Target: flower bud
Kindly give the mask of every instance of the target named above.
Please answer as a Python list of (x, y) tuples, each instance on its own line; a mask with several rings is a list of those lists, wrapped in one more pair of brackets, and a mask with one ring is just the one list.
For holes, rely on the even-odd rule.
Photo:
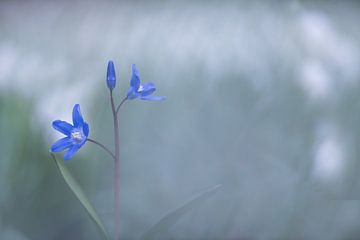
[(116, 82), (116, 78), (114, 65), (113, 61), (110, 60), (108, 63), (107, 70), (107, 85), (110, 90), (113, 90), (115, 88)]

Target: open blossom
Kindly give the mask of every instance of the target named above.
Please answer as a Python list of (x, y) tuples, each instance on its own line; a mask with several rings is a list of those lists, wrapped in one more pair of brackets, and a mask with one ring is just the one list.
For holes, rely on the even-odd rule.
[(151, 95), (156, 89), (155, 85), (152, 83), (147, 83), (143, 85), (141, 85), (139, 72), (137, 69), (135, 64), (133, 64), (132, 67), (132, 77), (130, 83), (130, 88), (128, 91), (127, 95), (127, 99), (131, 100), (134, 99), (139, 98), (143, 100), (164, 100), (165, 98), (166, 97), (158, 96), (151, 96)]
[(52, 124), (53, 128), (67, 136), (62, 138), (54, 143), (51, 147), (51, 152), (59, 152), (67, 150), (64, 156), (64, 160), (68, 160), (75, 155), (75, 154), (85, 143), (89, 134), (89, 126), (84, 120), (81, 114), (80, 109), (80, 105), (76, 104), (73, 108), (72, 116), (73, 120), (73, 125), (67, 122), (59, 120), (55, 120)]

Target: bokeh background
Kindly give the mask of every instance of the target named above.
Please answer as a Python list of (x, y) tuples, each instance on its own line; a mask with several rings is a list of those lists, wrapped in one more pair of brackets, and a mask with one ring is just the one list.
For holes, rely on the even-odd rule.
[[(112, 147), (112, 119), (105, 80), (107, 60), (115, 61), (118, 81), (115, 95), (119, 101), (128, 89), (131, 63), (137, 63), (143, 82), (153, 81), (158, 87), (156, 94), (167, 96), (164, 102), (147, 102), (136, 100), (126, 103), (121, 110), (121, 235), (123, 239), (136, 239), (164, 215), (208, 187), (222, 183), (221, 189), (203, 204), (184, 215), (162, 239), (360, 239), (360, 233), (360, 43), (360, 4), (355, 1), (103, 1), (0, 1), (0, 240), (46, 239), (101, 239), (99, 233), (83, 208), (64, 182), (48, 152), (52, 143), (61, 136), (50, 125), (55, 118), (70, 121), (73, 104), (80, 103), (85, 120), (90, 124), (90, 136)], [(96, 207), (109, 232), (113, 233), (113, 163), (101, 150), (87, 143), (72, 160), (64, 163), (84, 188), (90, 200)]]

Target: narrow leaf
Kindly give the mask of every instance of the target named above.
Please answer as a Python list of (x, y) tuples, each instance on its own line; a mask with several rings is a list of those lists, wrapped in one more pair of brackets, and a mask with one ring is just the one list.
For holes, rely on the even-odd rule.
[(61, 160), (57, 160), (54, 154), (50, 153), (55, 162), (62, 176), (69, 187), (76, 196), (92, 219), (96, 224), (105, 238), (105, 239), (109, 239), (108, 233), (107, 233), (103, 224), (101, 221), (99, 216), (94, 208), (89, 201), (80, 185), (78, 183), (72, 176), (68, 169), (65, 166)]
[(193, 198), (184, 204), (172, 211), (171, 211), (162, 218), (154, 225), (147, 231), (142, 235), (141, 239), (161, 239), (162, 236), (168, 232), (168, 231), (181, 217), (194, 208), (200, 205), (207, 199), (215, 193), (222, 185), (217, 185), (204, 191)]

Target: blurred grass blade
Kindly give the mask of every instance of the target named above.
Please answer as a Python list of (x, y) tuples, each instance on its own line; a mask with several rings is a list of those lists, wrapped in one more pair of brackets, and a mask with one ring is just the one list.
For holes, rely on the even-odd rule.
[(165, 215), (159, 222), (154, 225), (147, 231), (142, 235), (141, 239), (162, 239), (163, 235), (167, 233), (167, 232), (181, 217), (192, 209), (198, 206), (215, 193), (222, 185), (216, 185), (208, 189), (199, 194), (184, 204), (172, 211)]
[(65, 166), (61, 160), (57, 160), (54, 154), (51, 154), (51, 155), (55, 162), (62, 176), (69, 187), (79, 200), (90, 216), (96, 224), (106, 239), (109, 239), (109, 236), (95, 209), (93, 207), (86, 196), (84, 192), (78, 183), (72, 176), (68, 169)]

